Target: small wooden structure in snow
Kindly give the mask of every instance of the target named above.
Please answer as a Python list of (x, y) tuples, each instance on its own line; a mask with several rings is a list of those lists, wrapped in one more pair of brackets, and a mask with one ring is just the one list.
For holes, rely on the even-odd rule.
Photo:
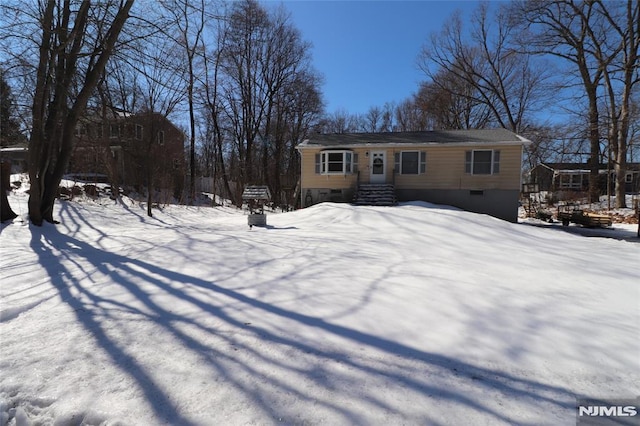
[(269, 188), (266, 186), (249, 185), (245, 187), (242, 195), (243, 203), (245, 201), (249, 210), (248, 223), (249, 227), (256, 226), (266, 226), (266, 216), (264, 212), (264, 204), (271, 200), (271, 196)]

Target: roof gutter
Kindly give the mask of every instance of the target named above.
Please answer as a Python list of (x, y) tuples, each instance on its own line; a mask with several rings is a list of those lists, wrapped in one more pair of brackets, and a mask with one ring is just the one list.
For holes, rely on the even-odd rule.
[(430, 142), (408, 143), (369, 143), (349, 144), (337, 145), (305, 144), (308, 140), (304, 141), (296, 147), (297, 150), (312, 149), (338, 149), (361, 148), (368, 148), (377, 147), (381, 148), (386, 147), (425, 147), (442, 146), (453, 147), (470, 146), (474, 147), (479, 146), (485, 146), (489, 145), (494, 146), (511, 146), (528, 145), (532, 143), (532, 142), (526, 139), (519, 141), (513, 141), (491, 142), (486, 141), (466, 142)]

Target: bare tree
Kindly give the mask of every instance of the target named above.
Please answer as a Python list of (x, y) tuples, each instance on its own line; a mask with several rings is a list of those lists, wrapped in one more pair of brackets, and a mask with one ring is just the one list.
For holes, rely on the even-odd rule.
[(432, 123), (429, 119), (428, 114), (421, 108), (416, 95), (396, 105), (395, 110), (395, 122), (394, 131), (423, 131), (433, 129)]
[[(472, 26), (468, 38), (464, 31), (460, 14), (456, 13), (445, 25), (440, 33), (433, 34), (429, 44), (424, 47), (418, 59), (418, 64), (432, 83), (447, 91), (455, 90), (454, 96), (467, 99), (471, 102), (483, 105), (491, 112), (492, 120), (498, 125), (518, 133), (522, 130), (524, 122), (540, 108), (544, 95), (541, 91), (542, 85), (547, 77), (543, 68), (536, 66), (527, 54), (522, 54), (512, 46), (515, 35), (515, 29), (505, 8), (499, 7), (493, 18), (489, 13), (488, 3), (482, 3), (472, 16)], [(456, 84), (451, 84), (453, 78)]]
[(434, 77), (432, 82), (422, 84), (415, 98), (416, 105), (426, 116), (433, 128), (442, 129), (478, 129), (488, 127), (492, 122), (492, 113), (486, 103), (478, 101), (480, 97), (476, 92), (476, 86), (458, 77), (455, 73), (451, 73), (445, 70), (440, 70)]
[[(214, 35), (215, 47), (204, 55), (204, 79), (203, 102), (205, 106), (205, 121), (207, 125), (207, 134), (210, 139), (215, 158), (214, 162), (213, 181), (214, 189), (220, 175), (227, 196), (232, 197), (233, 193), (230, 182), (229, 169), (226, 163), (225, 150), (227, 135), (224, 122), (225, 115), (224, 76), (222, 65), (222, 58), (227, 41), (229, 30), (228, 26), (220, 20), (210, 15), (208, 22), (216, 24), (208, 26)], [(214, 190), (214, 203), (216, 203)]]
[(598, 182), (601, 137), (599, 101), (599, 92), (604, 76), (604, 70), (618, 53), (614, 51), (603, 52), (601, 46), (610, 46), (611, 27), (597, 12), (599, 1), (549, 0), (514, 2), (513, 10), (517, 21), (525, 22), (526, 26), (520, 33), (521, 43), (528, 52), (536, 54), (549, 54), (566, 61), (572, 65), (572, 76), (576, 76), (581, 83), (582, 97), (587, 99), (588, 135), (590, 146), (589, 164), (590, 164), (589, 190), (591, 202), (597, 200), (599, 195)]
[(605, 2), (598, 3), (597, 13), (602, 14), (620, 44), (612, 50), (619, 51), (618, 58), (610, 62), (606, 53), (607, 47), (599, 44), (600, 40), (595, 43), (598, 62), (602, 64), (605, 90), (608, 101), (609, 135), (608, 139), (613, 155), (613, 162), (616, 175), (615, 195), (616, 207), (621, 208), (626, 207), (625, 194), (625, 181), (632, 116), (632, 96), (634, 88), (640, 81), (640, 65), (638, 60), (640, 45), (640, 2), (629, 0), (625, 3), (609, 4)]
[(301, 79), (307, 79), (311, 72), (310, 43), (303, 41), (299, 30), (291, 24), (289, 15), (281, 8), (270, 14), (269, 25), (265, 34), (264, 53), (261, 58), (260, 84), (265, 92), (264, 123), (260, 128), (259, 135), (262, 145), (262, 181), (270, 186), (275, 203), (281, 204), (281, 195), (284, 155), (289, 152), (285, 149), (288, 138), (287, 125), (285, 121), (289, 113), (288, 103), (295, 102), (295, 98), (299, 95), (298, 90), (302, 88)]
[(356, 115), (350, 114), (346, 109), (340, 108), (322, 118), (321, 130), (325, 133), (353, 133), (358, 131), (359, 125), (359, 119)]
[(276, 94), (268, 123), (269, 145), (265, 170), (267, 181), (272, 189), (275, 202), (280, 205), (291, 205), (297, 200), (291, 191), (299, 174), (299, 159), (294, 147), (307, 136), (311, 128), (319, 117), (322, 107), (318, 85), (320, 80), (316, 73), (306, 65), (293, 74)]
[(396, 126), (395, 117), (396, 104), (392, 102), (386, 102), (383, 107), (381, 128), (380, 129), (381, 132), (393, 132)]
[(265, 53), (266, 41), (268, 37), (269, 17), (266, 11), (254, 0), (244, 0), (233, 5), (228, 20), (229, 29), (221, 58), (226, 78), (225, 85), (226, 111), (227, 119), (231, 124), (237, 156), (241, 166), (238, 170), (237, 182), (242, 186), (247, 183), (253, 183), (256, 172), (257, 151), (259, 147), (259, 132), (266, 113), (266, 98), (268, 94), (261, 80), (262, 57)]
[[(30, 34), (15, 34), (16, 38), (23, 39), (15, 45), (24, 49), (24, 39), (32, 40), (36, 49), (35, 80), (32, 108), (32, 129), (29, 144), (29, 173), (31, 188), (28, 205), (30, 220), (36, 225), (41, 225), (44, 221), (53, 222), (53, 208), (59, 185), (70, 159), (73, 148), (75, 127), (86, 106), (89, 98), (92, 94), (112, 53), (133, 4), (133, 0), (109, 1), (94, 5), (88, 0), (77, 3), (49, 0), (39, 4), (38, 9), (26, 11), (22, 16), (27, 25), (21, 29), (39, 34), (39, 40), (33, 40)], [(24, 8), (16, 7), (13, 11), (17, 14)]]
[(23, 142), (25, 138), (21, 131), (20, 125), (16, 115), (16, 107), (15, 100), (8, 82), (5, 78), (4, 68), (0, 67), (0, 146), (4, 147), (14, 145)]
[(205, 76), (203, 96), (207, 114), (205, 121), (209, 127), (207, 134), (215, 148), (215, 173), (222, 181), (224, 189), (235, 204), (241, 204), (240, 193), (244, 185), (251, 183), (269, 184), (275, 201), (279, 203), (288, 197), (281, 189), (290, 187), (292, 166), (297, 160), (297, 154), (292, 145), (300, 141), (295, 138), (305, 135), (321, 104), (318, 89), (320, 79), (311, 68), (310, 45), (302, 40), (300, 32), (291, 25), (289, 16), (281, 8), (271, 12), (252, 0), (233, 3), (225, 18), (210, 20), (218, 25), (209, 27), (215, 46), (204, 56)]
[(177, 29), (178, 38), (174, 40), (184, 51), (184, 56), (187, 68), (185, 74), (186, 80), (190, 140), (189, 147), (189, 162), (190, 166), (189, 193), (191, 203), (195, 198), (196, 156), (196, 137), (195, 104), (194, 92), (196, 83), (198, 79), (197, 63), (198, 57), (204, 54), (204, 39), (206, 2), (202, 0), (197, 1), (187, 0), (164, 0), (162, 3), (164, 8), (171, 16), (172, 25), (165, 32), (166, 36), (172, 37), (172, 29)]
[(376, 106), (372, 106), (367, 112), (364, 117), (366, 126), (366, 132), (374, 133), (379, 131), (381, 126), (382, 116), (382, 112), (381, 108)]
[(138, 47), (143, 50), (138, 51), (140, 59), (135, 71), (139, 74), (139, 85), (136, 89), (139, 94), (140, 104), (138, 112), (146, 115), (146, 128), (141, 143), (135, 145), (132, 152), (145, 176), (147, 196), (147, 215), (152, 217), (152, 209), (156, 188), (167, 187), (166, 183), (156, 181), (160, 170), (167, 167), (167, 161), (160, 161), (163, 157), (163, 142), (158, 140), (158, 132), (162, 130), (155, 127), (158, 121), (153, 118), (157, 115), (164, 117), (169, 117), (184, 100), (188, 79), (185, 74), (189, 71), (184, 69), (180, 47), (167, 38), (160, 36), (152, 47), (146, 42)]

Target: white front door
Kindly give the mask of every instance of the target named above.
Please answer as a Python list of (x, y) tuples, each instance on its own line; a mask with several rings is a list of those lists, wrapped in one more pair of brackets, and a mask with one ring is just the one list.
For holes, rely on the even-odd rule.
[(386, 183), (386, 151), (370, 151), (370, 183)]

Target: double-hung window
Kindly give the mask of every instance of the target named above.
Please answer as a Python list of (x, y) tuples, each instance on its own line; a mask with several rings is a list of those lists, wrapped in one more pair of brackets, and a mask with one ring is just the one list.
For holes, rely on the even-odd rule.
[(578, 173), (564, 173), (559, 175), (560, 179), (559, 180), (559, 187), (563, 189), (582, 189), (582, 174)]
[(426, 170), (426, 152), (422, 151), (403, 151), (394, 153), (395, 165), (395, 169), (396, 173), (405, 175), (412, 174), (424, 174)]
[(329, 150), (327, 151), (323, 151), (316, 155), (316, 173), (323, 174), (349, 174), (357, 171), (357, 154), (355, 154), (351, 151), (343, 150)]
[(500, 150), (473, 150), (471, 151), (466, 151), (465, 156), (465, 173), (476, 175), (485, 175), (498, 174), (500, 170)]

